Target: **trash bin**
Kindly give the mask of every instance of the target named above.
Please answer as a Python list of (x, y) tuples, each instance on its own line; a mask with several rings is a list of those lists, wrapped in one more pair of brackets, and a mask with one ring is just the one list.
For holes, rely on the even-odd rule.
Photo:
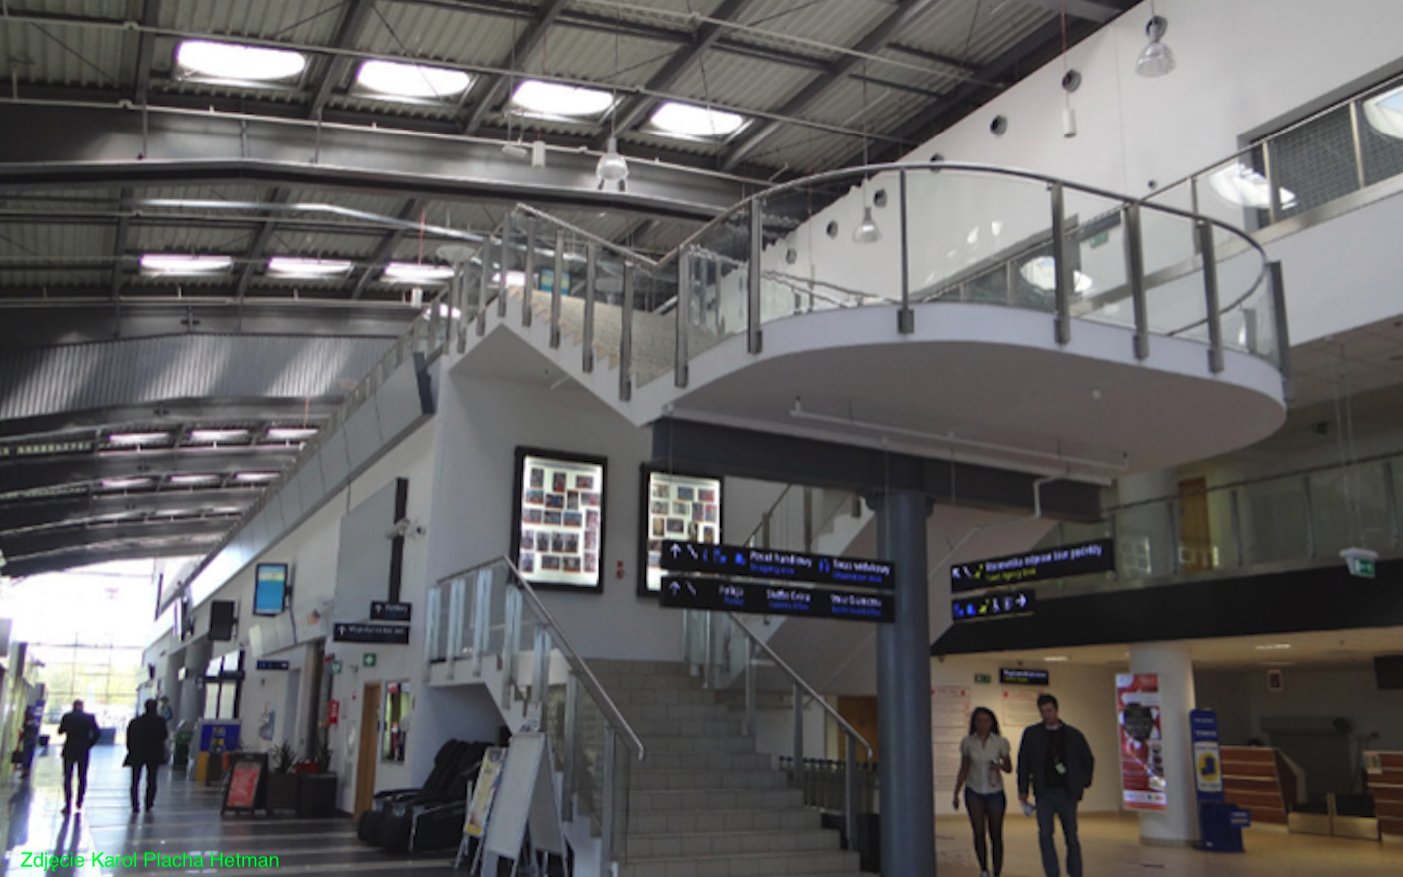
[(193, 730), (187, 727), (183, 727), (176, 732), (172, 756), (172, 769), (179, 770), (187, 770), (191, 746), (194, 734)]
[(1225, 802), (1200, 802), (1200, 849), (1219, 852), (1244, 852), (1241, 828), (1251, 825), (1250, 813), (1233, 804)]

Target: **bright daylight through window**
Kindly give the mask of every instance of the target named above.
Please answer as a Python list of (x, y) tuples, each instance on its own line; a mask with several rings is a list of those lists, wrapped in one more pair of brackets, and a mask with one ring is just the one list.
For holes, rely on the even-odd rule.
[(596, 120), (606, 115), (614, 106), (614, 96), (606, 91), (537, 80), (526, 80), (515, 89), (508, 109), (519, 115), (553, 119)]
[(217, 84), (236, 84), (269, 86), (295, 84), (306, 69), (308, 59), (297, 51), (197, 40), (186, 40), (178, 46), (175, 56), (175, 78)]
[(381, 60), (368, 60), (361, 64), (356, 77), (356, 92), (362, 96), (385, 100), (416, 102), (452, 102), (465, 93), (472, 83), (472, 77), (465, 72), (446, 68)]
[(722, 140), (732, 135), (745, 126), (747, 120), (739, 114), (670, 101), (663, 104), (653, 114), (650, 121), (655, 133), (678, 138), (704, 140)]

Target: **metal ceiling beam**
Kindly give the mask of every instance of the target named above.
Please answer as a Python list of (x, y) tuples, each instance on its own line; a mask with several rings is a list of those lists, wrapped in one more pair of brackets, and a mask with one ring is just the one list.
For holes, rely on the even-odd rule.
[[(270, 211), (265, 211), (263, 220), (258, 232), (248, 250), (245, 257), (245, 262), (235, 289), (235, 297), (237, 301), (242, 302), (275, 235), (278, 227), (276, 214)], [(275, 187), (267, 202), (271, 205), (287, 204), (293, 192), (289, 187)]]
[(1124, 12), (1127, 6), (1112, 0), (1021, 0), (1022, 3), (1042, 8), (1055, 13), (1065, 12), (1067, 16), (1102, 24), (1109, 22)]
[[(328, 59), (321, 77), (312, 90), (308, 116), (319, 119), (334, 90), (341, 83), (353, 61), (353, 57), (337, 53)], [(344, 0), (345, 11), (331, 45), (338, 49), (348, 49), (353, 46), (372, 17), (376, 0)]]
[(41, 555), (93, 545), (108, 545), (145, 539), (185, 539), (227, 532), (237, 520), (229, 517), (157, 522), (116, 523), (80, 528), (4, 536), (0, 536), (0, 552), (21, 562), (26, 556)]
[(886, 47), (889, 51), (906, 55), (910, 57), (957, 70), (966, 77), (979, 77), (979, 69), (968, 62), (938, 53), (892, 41)]
[(188, 541), (170, 543), (157, 547), (144, 547), (126, 542), (100, 548), (89, 546), (22, 558), (7, 558), (6, 563), (0, 567), (0, 575), (17, 578), (61, 571), (96, 563), (124, 560), (147, 560), (153, 558), (199, 556), (216, 543), (212, 540), (191, 545)]
[[(778, 114), (782, 116), (795, 116), (803, 114), (821, 101), (850, 75), (858, 70), (866, 61), (862, 56), (877, 53), (898, 37), (903, 30), (943, 0), (896, 0), (892, 14), (860, 40), (853, 50), (858, 54), (849, 54), (830, 64), (828, 72), (813, 81), (783, 105)], [(764, 123), (730, 147), (721, 160), (721, 167), (728, 171), (738, 166), (753, 150), (783, 127), (783, 122), (772, 120)]]
[(153, 494), (82, 495), (0, 504), (0, 535), (19, 529), (50, 525), (61, 526), (97, 519), (108, 515), (125, 514), (140, 515), (164, 513), (195, 514), (218, 508), (247, 508), (262, 494), (257, 488), (188, 490), (181, 488)]
[(235, 448), (231, 446), (213, 450), (187, 448), (178, 452), (170, 450), (151, 450), (44, 458), (26, 457), (0, 461), (0, 493), (95, 481), (107, 478), (149, 477), (154, 479), (173, 474), (221, 474), (255, 471), (279, 471), (291, 463), (298, 453), (296, 448), (261, 446)]
[(287, 120), (178, 111), (140, 113), (118, 108), (62, 107), (7, 104), (0, 107), (0, 129), (25, 132), (25, 136), (0, 139), (0, 188), (108, 184), (116, 180), (132, 186), (220, 180), (253, 180), (292, 186), (337, 186), (420, 196), (604, 208), (705, 222), (749, 194), (748, 181), (731, 175), (640, 161), (632, 167), (627, 192), (599, 191), (593, 154), (554, 149), (544, 169), (503, 154), (499, 142)]
[[(368, 260), (365, 268), (357, 275), (348, 278), (347, 287), (351, 290), (350, 297), (354, 301), (360, 299), (377, 272), (389, 261), (407, 231), (402, 228), (395, 228), (386, 232)], [(421, 215), (426, 203), (420, 199), (410, 198), (405, 203), (396, 217), (401, 221), (411, 221), (416, 217)]]
[[(525, 70), (537, 51), (543, 43), (547, 33), (560, 17), (569, 0), (543, 0), (534, 20), (518, 38), (509, 55), (499, 66), (517, 72)], [(477, 133), (487, 115), (503, 97), (503, 92), (510, 80), (510, 75), (495, 74), (486, 78), (485, 83), (474, 89), (479, 95), (475, 100), (475, 105), (463, 123), (462, 133), (472, 135)]]
[(120, 214), (115, 232), (113, 249), (114, 261), (111, 269), (110, 298), (115, 301), (120, 297), (125, 277), (125, 258), (130, 239), (131, 223), (131, 203), (135, 193), (133, 187), (127, 186), (120, 189)]
[[(137, 106), (144, 106), (147, 101), (153, 71), (156, 34), (153, 30), (143, 30), (140, 35), (138, 47), (133, 103)], [(143, 28), (155, 28), (159, 26), (163, 0), (145, 0), (142, 11), (141, 24)]]
[(20, 419), (0, 420), (0, 437), (13, 439), (83, 429), (111, 431), (135, 424), (145, 428), (173, 428), (186, 423), (218, 424), (254, 420), (273, 420), (281, 423), (320, 426), (340, 408), (342, 398), (319, 397), (310, 399), (235, 399), (207, 398), (164, 400), (138, 405), (127, 405), (66, 412)]
[[(647, 81), (646, 90), (669, 92), (682, 77), (692, 69), (725, 35), (726, 29), (720, 21), (736, 21), (760, 0), (725, 0), (709, 17), (718, 21), (707, 21), (697, 29), (689, 46), (675, 54), (664, 66)], [(647, 95), (640, 95), (626, 99), (615, 111), (614, 130), (630, 131), (658, 102), (657, 98)], [(602, 132), (594, 143), (595, 148), (602, 148), (608, 135)]]

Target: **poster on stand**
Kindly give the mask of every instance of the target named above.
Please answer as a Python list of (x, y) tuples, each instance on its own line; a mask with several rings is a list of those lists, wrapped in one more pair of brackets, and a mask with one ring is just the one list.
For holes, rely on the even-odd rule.
[(1116, 678), (1117, 690), (1117, 715), (1119, 730), (1123, 804), (1130, 810), (1165, 810), (1167, 804), (1158, 674), (1118, 674)]
[(640, 535), (639, 569), (644, 570), (639, 583), (639, 594), (656, 595), (661, 589), (664, 572), (661, 566), (662, 542), (668, 540), (715, 544), (722, 544), (722, 483), (720, 479), (679, 473), (654, 471), (644, 466), (641, 522), (645, 530)]
[(518, 448), (514, 513), (514, 558), (523, 576), (531, 585), (577, 589), (599, 589), (602, 585), (605, 501), (605, 459)]

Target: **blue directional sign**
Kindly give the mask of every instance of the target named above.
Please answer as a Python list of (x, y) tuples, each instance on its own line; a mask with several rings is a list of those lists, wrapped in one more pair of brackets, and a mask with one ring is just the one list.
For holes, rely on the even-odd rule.
[(1012, 591), (998, 594), (966, 598), (957, 598), (952, 601), (952, 614), (954, 622), (974, 621), (1030, 614), (1035, 610), (1035, 594), (1030, 591)]
[(893, 564), (885, 561), (805, 554), (791, 551), (674, 541), (663, 541), (661, 567), (667, 571), (707, 573), (724, 576), (800, 582), (811, 584), (893, 589), (895, 572)]
[(1113, 539), (1102, 539), (1089, 542), (1034, 550), (1021, 554), (981, 560), (951, 566), (951, 586), (954, 593), (1025, 584), (1038, 581), (1107, 572), (1115, 570), (1115, 556)]
[(890, 622), (894, 620), (895, 599), (893, 595), (864, 592), (796, 587), (785, 584), (765, 584), (688, 575), (664, 577), (660, 594), (661, 605), (668, 608), (697, 609), (861, 621)]

